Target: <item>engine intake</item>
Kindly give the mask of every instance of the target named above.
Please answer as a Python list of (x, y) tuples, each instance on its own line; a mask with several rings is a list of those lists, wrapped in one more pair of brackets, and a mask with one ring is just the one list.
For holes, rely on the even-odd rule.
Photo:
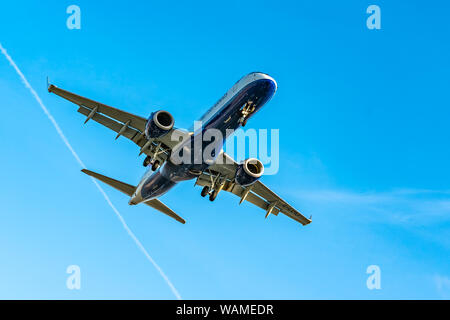
[(240, 164), (236, 172), (235, 180), (239, 185), (243, 186), (247, 186), (252, 184), (256, 182), (262, 175), (264, 171), (264, 167), (261, 161), (255, 158), (249, 158)]
[(161, 137), (169, 132), (173, 128), (174, 124), (174, 119), (172, 115), (168, 112), (163, 110), (160, 110), (152, 113), (147, 121), (145, 132), (145, 134), (148, 139), (153, 138), (157, 138)]

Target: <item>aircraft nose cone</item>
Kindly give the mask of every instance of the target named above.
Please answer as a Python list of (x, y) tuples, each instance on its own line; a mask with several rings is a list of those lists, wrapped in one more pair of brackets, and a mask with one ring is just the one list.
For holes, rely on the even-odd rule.
[(264, 79), (270, 81), (272, 84), (274, 94), (275, 93), (277, 89), (278, 86), (277, 83), (274, 78), (267, 74), (268, 73), (258, 72), (254, 72), (249, 75), (251, 75), (256, 79)]
[(278, 91), (277, 90), (277, 86), (278, 87), (277, 83), (272, 77), (272, 80), (274, 84), (274, 92)]

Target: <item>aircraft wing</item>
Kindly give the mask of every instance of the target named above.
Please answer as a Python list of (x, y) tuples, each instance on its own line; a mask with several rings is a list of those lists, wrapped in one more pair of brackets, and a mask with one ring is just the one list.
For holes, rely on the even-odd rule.
[(238, 164), (229, 156), (226, 153), (222, 152), (216, 161), (216, 163), (210, 166), (208, 172), (204, 172), (197, 180), (198, 185), (211, 187), (212, 183), (217, 177), (224, 179), (223, 190), (230, 192), (241, 198), (240, 204), (244, 201), (248, 201), (261, 208), (266, 211), (266, 218), (271, 214), (277, 215), (280, 212), (302, 224), (303, 225), (307, 225), (312, 221), (301, 214), (301, 213), (290, 205), (279, 196), (271, 190), (259, 180), (250, 186), (244, 187), (237, 184), (234, 181), (235, 174), (238, 167)]
[(142, 153), (154, 157), (162, 164), (168, 157), (172, 148), (177, 145), (178, 141), (172, 141), (171, 138), (173, 131), (178, 131), (180, 137), (190, 133), (174, 128), (163, 137), (151, 140), (147, 140), (144, 134), (147, 119), (98, 102), (59, 88), (53, 85), (49, 85), (48, 91), (57, 95), (79, 106), (78, 112), (87, 117), (85, 123), (91, 119), (116, 132), (116, 139), (123, 136), (132, 141), (140, 147)]

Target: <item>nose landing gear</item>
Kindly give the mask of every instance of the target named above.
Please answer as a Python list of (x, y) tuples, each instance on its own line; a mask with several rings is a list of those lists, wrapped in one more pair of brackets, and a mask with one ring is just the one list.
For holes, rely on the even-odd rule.
[(256, 107), (255, 103), (252, 101), (248, 101), (243, 107), (241, 111), (241, 117), (239, 118), (239, 122), (243, 128), (246, 124), (249, 116), (255, 111)]

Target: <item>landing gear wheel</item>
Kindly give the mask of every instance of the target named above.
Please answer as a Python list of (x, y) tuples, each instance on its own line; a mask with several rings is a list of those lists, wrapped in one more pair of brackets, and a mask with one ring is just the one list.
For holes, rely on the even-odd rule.
[(204, 197), (209, 193), (210, 189), (208, 186), (204, 186), (204, 187), (201, 192), (201, 196)]
[(209, 199), (210, 201), (214, 201), (216, 198), (218, 194), (218, 192), (219, 191), (215, 190), (210, 194)]
[(143, 166), (146, 167), (150, 164), (150, 157), (148, 156), (144, 159), (143, 164)]
[(243, 128), (246, 124), (248, 120), (248, 118), (245, 118), (242, 122), (242, 126)]
[(155, 171), (159, 168), (160, 164), (158, 160), (154, 160), (156, 161), (152, 164), (152, 171)]

